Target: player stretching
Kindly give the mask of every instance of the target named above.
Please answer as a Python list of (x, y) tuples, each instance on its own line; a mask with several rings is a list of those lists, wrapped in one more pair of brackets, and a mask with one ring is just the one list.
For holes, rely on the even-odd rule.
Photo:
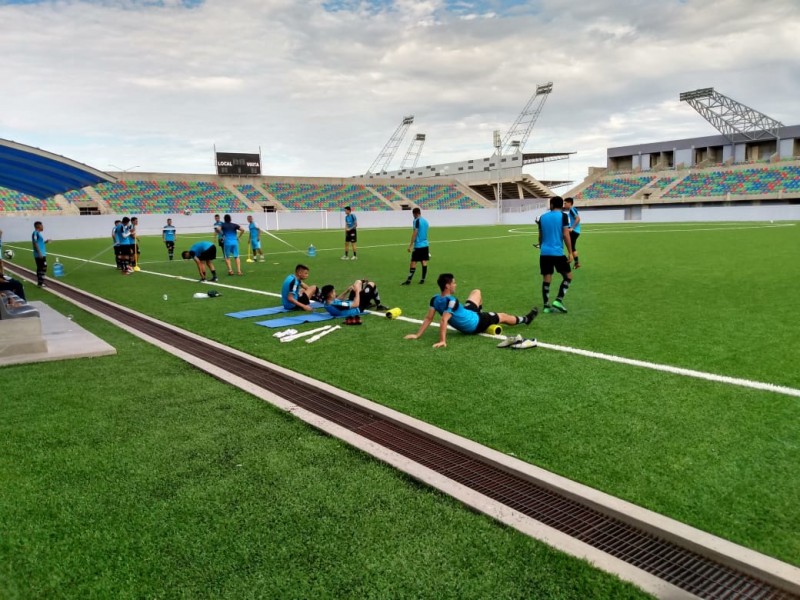
[(436, 281), (442, 293), (431, 298), (429, 311), (416, 334), (405, 335), (405, 339), (418, 339), (433, 321), (436, 313), (441, 314), (439, 340), (432, 348), (446, 347), (446, 338), (448, 325), (465, 334), (477, 334), (483, 332), (491, 325), (504, 324), (512, 326), (520, 324), (530, 324), (539, 313), (535, 307), (524, 316), (516, 316), (505, 313), (483, 312), (481, 291), (477, 289), (471, 291), (465, 304), (461, 305), (454, 295), (456, 290), (456, 281), (453, 274), (447, 273), (440, 275)]
[[(539, 218), (540, 272), (543, 277), (542, 294), (545, 314), (556, 310), (566, 314), (567, 310), (563, 303), (563, 299), (571, 284), (572, 276), (570, 265), (572, 250), (568, 216), (562, 212), (564, 201), (559, 195), (550, 199), (550, 210)], [(558, 272), (563, 278), (556, 298), (551, 306), (549, 302), (550, 286), (554, 270)], [(568, 251), (567, 257), (562, 251), (565, 243)]]

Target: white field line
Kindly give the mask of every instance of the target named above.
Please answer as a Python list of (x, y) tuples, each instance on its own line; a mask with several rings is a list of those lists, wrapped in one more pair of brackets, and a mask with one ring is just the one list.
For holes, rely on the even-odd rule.
[[(719, 383), (782, 394), (800, 398), (800, 389), (745, 379), (731, 377), (668, 365), (633, 359), (561, 345), (550, 344), (539, 341), (537, 347), (562, 352), (643, 368)], [(422, 323), (421, 320), (400, 316), (395, 319), (418, 324)], [(485, 337), (490, 337), (496, 339), (502, 339), (506, 336), (497, 336), (486, 334), (479, 334)], [(431, 326), (438, 327), (439, 323), (432, 323)], [(371, 313), (382, 316), (380, 313)]]
[[(538, 347), (612, 362), (700, 379), (708, 381), (787, 395), (800, 398), (800, 389), (745, 379), (737, 378), (651, 362), (627, 358), (614, 355), (547, 343), (539, 341)], [(265, 291), (219, 283), (213, 283), (219, 287), (279, 298), (280, 294)], [(142, 269), (138, 272), (185, 281), (197, 282), (197, 279), (151, 271)], [(110, 267), (114, 266), (109, 264), (70, 256), (52, 254), (56, 256)], [(395, 319), (417, 324), (421, 324), (423, 320), (400, 316)], [(486, 334), (479, 335), (496, 339), (502, 339), (506, 337)], [(384, 318), (384, 313), (366, 311), (370, 314)], [(438, 327), (438, 323), (432, 323), (433, 327)], [(750, 229), (761, 227), (745, 227)], [(497, 236), (501, 237), (513, 237), (511, 236)]]
[[(704, 232), (731, 231), (761, 229), (795, 227), (795, 223), (786, 223), (721, 227), (702, 227), (677, 229), (657, 228), (652, 228), (658, 224), (652, 223), (650, 224), (632, 225), (623, 229), (594, 229), (590, 227), (585, 231), (594, 235), (600, 234), (621, 233), (631, 234), (636, 233), (685, 233)], [(519, 234), (525, 233), (530, 234), (536, 233), (538, 230), (532, 227), (514, 228), (509, 230), (509, 232)]]

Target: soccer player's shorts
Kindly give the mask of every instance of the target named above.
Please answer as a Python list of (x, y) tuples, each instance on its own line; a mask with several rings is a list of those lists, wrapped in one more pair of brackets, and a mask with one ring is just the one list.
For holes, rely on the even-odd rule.
[(175, 242), (173, 241), (165, 241), (166, 248), (171, 252), (173, 251), (175, 246)]
[(558, 256), (552, 256), (540, 255), (540, 271), (541, 275), (552, 275), (554, 271), (556, 271), (563, 276), (565, 276), (572, 271), (566, 256), (562, 255)]
[(573, 251), (575, 251), (578, 238), (580, 235), (580, 233), (573, 231), (568, 232), (570, 233), (571, 243)]
[(201, 253), (196, 257), (202, 261), (210, 261), (215, 259), (217, 253), (216, 246), (212, 246), (207, 250)]
[(485, 331), (489, 326), (499, 324), (500, 318), (498, 314), (494, 312), (481, 312), (481, 307), (475, 304), (472, 301), (468, 300), (462, 305), (466, 309), (478, 313), (478, 322), (474, 331), (464, 333), (477, 334)]
[(260, 240), (254, 240), (256, 241), (251, 241), (250, 246), (253, 251), (261, 249), (261, 244)]
[(429, 260), (429, 246), (417, 248), (413, 248), (411, 259), (412, 262), (425, 262)]
[(223, 251), (224, 253), (224, 239), (222, 238), (218, 238), (218, 245)]
[(120, 255), (124, 257), (127, 256), (132, 256), (134, 252), (134, 246), (132, 245), (124, 244), (120, 246)]
[(348, 243), (353, 243), (357, 242), (357, 229), (353, 229), (346, 232), (345, 238), (345, 242)]
[[(310, 299), (307, 294), (305, 292), (301, 294), (295, 299), (300, 303), (306, 305), (310, 305)], [(297, 309), (297, 306), (293, 308)]]
[(114, 251), (115, 255), (119, 255), (122, 253), (120, 252), (121, 246), (118, 244), (114, 244)]
[(224, 245), (223, 251), (226, 258), (239, 258), (239, 247), (238, 243), (229, 243)]

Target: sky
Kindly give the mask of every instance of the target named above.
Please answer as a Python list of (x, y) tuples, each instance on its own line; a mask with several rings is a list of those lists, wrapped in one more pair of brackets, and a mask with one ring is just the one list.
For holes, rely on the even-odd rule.
[(556, 0), (0, 0), (0, 138), (39, 147), (104, 170), (181, 173), (214, 173), (213, 151), (261, 153), (264, 175), (347, 177), (365, 172), (407, 114), (416, 117), (389, 169), (397, 169), (415, 133), (427, 134), (419, 166), (491, 156), (493, 130), (507, 132), (539, 84), (553, 82), (553, 87), (524, 149), (529, 152), (576, 152), (570, 159), (525, 168), (534, 178), (583, 180), (590, 166), (605, 166), (607, 147), (715, 134), (713, 127), (678, 97), (680, 92), (709, 87), (788, 125), (800, 125), (800, 0), (595, 0), (584, 2)]

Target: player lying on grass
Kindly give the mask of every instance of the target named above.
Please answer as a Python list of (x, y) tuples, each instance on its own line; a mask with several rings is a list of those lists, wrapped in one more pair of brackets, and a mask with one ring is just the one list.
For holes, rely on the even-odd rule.
[(451, 325), (457, 330), (466, 334), (477, 334), (482, 332), (492, 325), (503, 324), (513, 326), (523, 323), (527, 325), (531, 323), (538, 313), (535, 307), (524, 316), (516, 316), (505, 313), (486, 312), (482, 311), (482, 295), (479, 289), (472, 290), (464, 304), (460, 304), (455, 295), (457, 284), (453, 274), (446, 273), (440, 275), (436, 281), (442, 293), (431, 298), (429, 310), (417, 333), (406, 335), (404, 339), (418, 339), (425, 331), (432, 322), (436, 313), (441, 314), (439, 340), (432, 348), (446, 347), (447, 326)]
[(377, 311), (385, 311), (389, 309), (381, 303), (380, 295), (376, 283), (368, 280), (357, 280), (343, 292), (337, 295), (334, 286), (330, 284), (323, 286), (321, 292), (325, 310), (335, 317), (357, 317), (374, 303)]

